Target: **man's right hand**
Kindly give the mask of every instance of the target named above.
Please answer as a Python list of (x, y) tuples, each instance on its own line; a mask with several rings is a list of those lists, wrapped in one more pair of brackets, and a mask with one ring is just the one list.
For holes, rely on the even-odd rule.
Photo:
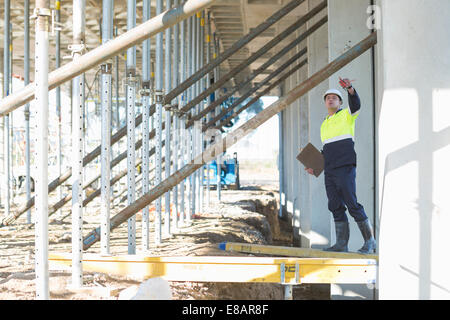
[(314, 172), (312, 168), (305, 168), (305, 169), (309, 174), (314, 175)]

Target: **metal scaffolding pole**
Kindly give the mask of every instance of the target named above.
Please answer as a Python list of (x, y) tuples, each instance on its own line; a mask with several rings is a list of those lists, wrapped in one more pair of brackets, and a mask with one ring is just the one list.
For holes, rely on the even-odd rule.
[[(158, 185), (162, 180), (161, 168), (162, 146), (161, 144), (162, 140), (162, 108), (163, 86), (163, 33), (161, 32), (156, 35), (156, 54), (155, 77), (155, 88), (156, 110), (156, 123), (155, 123), (156, 135), (155, 170), (155, 185)], [(161, 216), (162, 212), (161, 207), (161, 198), (156, 199), (155, 232), (155, 243), (160, 245), (162, 236), (161, 223)], [(157, 0), (156, 13), (158, 15), (162, 12), (163, 4), (163, 0)]]
[[(13, 171), (14, 161), (13, 156), (15, 147), (14, 138), (14, 112), (11, 112), (9, 121), (8, 144), (8, 158), (9, 166), (8, 164), (9, 188), (10, 188), (8, 196), (9, 198), (8, 205), (10, 210), (12, 204), (14, 203), (14, 194), (15, 196), (13, 181), (13, 177), (12, 173)], [(9, 44), (10, 42), (9, 49), (9, 73), (8, 77), (9, 81), (9, 94), (13, 94), (13, 79), (12, 75), (13, 71), (13, 43), (12, 24), (10, 21), (9, 34)]]
[[(181, 72), (180, 81), (183, 82), (186, 77), (186, 41), (185, 39), (187, 18), (181, 22), (180, 31), (180, 40), (181, 44), (180, 51), (180, 74)], [(186, 115), (181, 113), (180, 114), (180, 136), (181, 140), (180, 153), (180, 167), (183, 167), (186, 163), (186, 159), (187, 147), (186, 149), (187, 137), (188, 135), (186, 131)], [(180, 225), (184, 225), (185, 221), (185, 179), (180, 180)], [(180, 101), (179, 108), (180, 110), (186, 101), (187, 97), (187, 90), (182, 95)]]
[[(116, 133), (120, 131), (121, 127), (120, 122), (120, 103), (119, 99), (120, 95), (120, 89), (119, 82), (120, 84), (119, 73), (119, 55), (114, 56), (115, 72), (114, 80), (115, 86), (115, 110), (114, 110), (116, 126), (115, 125)], [(117, 143), (116, 150), (116, 155), (120, 154), (120, 143)], [(116, 38), (118, 35), (118, 29), (119, 28), (115, 27), (115, 32), (114, 34)], [(113, 146), (114, 142), (112, 140), (111, 142), (111, 148), (113, 148)], [(118, 170), (116, 171), (120, 171), (120, 167), (116, 169)], [(112, 189), (112, 192), (114, 192), (114, 189)]]
[[(36, 298), (40, 300), (45, 300), (49, 298), (49, 290), (48, 283), (49, 279), (48, 260), (48, 192), (47, 188), (48, 182), (48, 121), (49, 103), (48, 90), (49, 42), (48, 35), (50, 10), (48, 0), (36, 0), (34, 16), (35, 20), (35, 82), (36, 90), (35, 99), (36, 121), (36, 146), (35, 165), (37, 174), (35, 184), (36, 198), (35, 247), (36, 292)], [(82, 240), (80, 236), (80, 245)]]
[[(73, 79), (72, 86), (72, 99), (73, 103), (72, 118), (72, 256), (72, 286), (76, 288), (82, 286), (83, 282), (82, 259), (82, 240), (83, 218), (83, 192), (82, 188), (83, 180), (83, 120), (84, 98), (84, 75), (79, 75)], [(73, 43), (69, 48), (72, 52), (74, 62), (79, 61), (85, 48), (85, 9), (86, 7), (85, 0), (73, 0)]]
[[(186, 165), (156, 186), (149, 192), (138, 199), (131, 205), (125, 208), (117, 214), (111, 220), (111, 229), (115, 228), (142, 209), (146, 205), (159, 197), (183, 179), (189, 176), (199, 168), (206, 162), (211, 160), (216, 157), (217, 150), (222, 150), (224, 151), (245, 136), (264, 123), (269, 119), (288, 107), (295, 101), (322, 82), (375, 45), (377, 41), (377, 32), (373, 32), (367, 37), (345, 52), (309, 78), (296, 86), (284, 96), (262, 111), (238, 128), (227, 134), (224, 140), (216, 142), (207, 149), (192, 162)], [(84, 248), (88, 248), (98, 241), (100, 236), (98, 230), (94, 229), (85, 237)]]
[[(179, 76), (180, 72), (179, 67), (179, 28), (179, 24), (175, 24), (173, 28), (173, 67), (172, 88), (178, 87), (179, 82)], [(178, 166), (180, 154), (180, 150), (179, 146), (180, 142), (180, 118), (178, 112), (174, 112), (173, 149), (173, 170), (174, 172), (178, 171)], [(179, 214), (178, 199), (178, 185), (176, 185), (173, 190), (174, 211), (172, 215), (172, 225), (175, 230), (178, 228), (178, 218)], [(174, 0), (174, 6), (179, 6), (179, 0)], [(178, 105), (180, 100), (178, 96), (174, 102)]]
[[(30, 28), (29, 24), (30, 10), (30, 0), (25, 0), (24, 5), (24, 47), (24, 84), (25, 86), (29, 84), (30, 64)], [(26, 179), (25, 183), (26, 187), (26, 198), (28, 202), (31, 197), (30, 160), (31, 159), (30, 154), (30, 106), (28, 102), (25, 106), (24, 116), (25, 120), (25, 153), (26, 175)], [(30, 224), (32, 223), (31, 216), (31, 211), (29, 208), (27, 211), (27, 223)]]
[[(219, 203), (221, 200), (221, 172), (220, 168), (222, 156), (221, 152), (220, 154), (217, 154), (216, 163), (216, 183), (217, 197)], [(214, 56), (215, 60), (219, 55), (220, 57), (220, 51), (219, 40), (220, 39), (216, 38), (216, 34), (214, 34)], [(215, 83), (219, 80), (220, 74), (220, 69), (218, 65), (214, 70), (214, 83)], [(214, 91), (216, 101), (220, 99), (219, 96), (220, 91), (218, 89)], [(215, 115), (217, 116), (220, 112), (220, 104), (217, 104), (215, 111)], [(221, 136), (220, 132), (219, 135)]]
[[(195, 48), (194, 68), (194, 72), (197, 72), (199, 70), (200, 58), (200, 21), (201, 13), (198, 11), (194, 19), (195, 27), (195, 40), (194, 44)], [(195, 197), (194, 204), (194, 209), (193, 214), (200, 212), (200, 196), (199, 169), (194, 174), (194, 193)], [(195, 139), (194, 146), (194, 158), (199, 154), (199, 150), (200, 144), (199, 145), (200, 136), (200, 132), (194, 125), (194, 135), (193, 139)], [(200, 92), (200, 85), (201, 79), (194, 84), (194, 93), (193, 97), (197, 96)], [(198, 103), (193, 109), (192, 115), (196, 115), (199, 113), (199, 109), (200, 103)]]
[[(127, 174), (128, 188), (127, 198), (129, 204), (133, 203), (135, 199), (135, 109), (136, 87), (136, 47), (127, 48), (127, 151), (128, 149), (127, 158), (128, 176)], [(136, 221), (135, 217), (131, 217), (128, 221), (128, 254), (136, 254)], [(136, 26), (136, 0), (127, 0), (127, 29), (130, 30)]]
[[(116, 127), (117, 132), (120, 128), (120, 112), (119, 108), (120, 104), (119, 99), (119, 55), (116, 55), (115, 58), (115, 98), (116, 104), (115, 103), (116, 110), (115, 108)], [(119, 36), (118, 35), (118, 29), (119, 28), (115, 27), (115, 37)], [(120, 152), (120, 148), (118, 147), (117, 146), (118, 152)]]
[[(142, 160), (142, 193), (145, 194), (149, 191), (149, 169), (150, 165), (149, 156), (150, 143), (149, 139), (150, 129), (150, 82), (151, 78), (150, 67), (150, 45), (151, 47), (150, 39), (148, 39), (143, 42), (142, 63), (142, 74), (143, 88), (141, 92), (143, 109), (143, 127)], [(149, 206), (146, 206), (142, 212), (142, 250), (149, 250)], [(143, 0), (143, 23), (151, 18), (151, 11), (150, 0)]]
[[(192, 75), (196, 70), (196, 65), (197, 45), (196, 47), (197, 39), (197, 29), (196, 16), (193, 16), (191, 22), (192, 27), (191, 28), (192, 36), (191, 41), (192, 45), (191, 46), (192, 50), (191, 59), (191, 65)], [(191, 205), (190, 216), (195, 215), (196, 203), (196, 175), (195, 171), (191, 177), (190, 177), (192, 182), (191, 195)], [(195, 125), (191, 131), (191, 149), (192, 161), (196, 155), (196, 145), (197, 143)], [(197, 91), (197, 86), (195, 83), (191, 88), (191, 99), (195, 98)], [(195, 115), (195, 110), (193, 107), (190, 114)]]
[[(59, 86), (55, 89), (56, 115), (58, 119), (57, 147), (57, 151), (58, 175), (60, 176), (62, 173), (62, 140), (61, 105), (61, 89)], [(55, 15), (54, 28), (56, 32), (55, 45), (55, 67), (56, 69), (60, 67), (60, 21), (60, 0), (55, 0)], [(61, 198), (63, 195), (63, 189), (60, 185), (59, 190), (59, 197)]]
[[(197, 69), (199, 69), (203, 66), (204, 52), (204, 21), (203, 12), (198, 12), (197, 17)], [(204, 171), (204, 166), (197, 171), (198, 198), (198, 208), (197, 212), (203, 212), (203, 203), (204, 189), (203, 185)], [(197, 154), (201, 154), (203, 151), (203, 134), (201, 130), (197, 136)], [(201, 78), (197, 85), (197, 95), (204, 90), (204, 78)], [(201, 112), (203, 108), (204, 100), (197, 105), (197, 115)], [(199, 123), (202, 124), (203, 120)]]
[[(171, 56), (172, 58), (171, 45), (171, 28), (167, 28), (165, 31), (165, 38), (164, 59), (165, 73), (164, 77), (165, 83), (165, 87), (163, 93), (163, 95), (171, 90)], [(171, 113), (169, 109), (170, 108), (166, 108), (165, 115), (165, 142), (166, 140), (165, 149), (165, 158), (167, 161), (165, 167), (165, 178), (167, 179), (170, 175), (171, 143)], [(164, 218), (164, 231), (167, 236), (171, 236), (170, 219), (170, 215), (171, 211), (170, 204), (170, 190), (165, 195)], [(166, 10), (169, 10), (171, 6), (171, 0), (166, 0)], [(167, 102), (170, 104), (173, 102), (169, 101)]]
[[(207, 15), (207, 27), (206, 32), (207, 32), (205, 40), (206, 44), (206, 64), (209, 64), (211, 59), (211, 21), (210, 12), (208, 12)], [(210, 203), (210, 162), (206, 164), (207, 171), (206, 182), (207, 183), (206, 190), (207, 194), (206, 195), (206, 200), (207, 206), (209, 209)], [(210, 73), (209, 71), (206, 76), (206, 88), (209, 88), (211, 80)], [(208, 100), (208, 105), (211, 105), (213, 101), (212, 100), (211, 95), (209, 95)], [(208, 137), (207, 142), (206, 140), (207, 145), (206, 146), (208, 147), (211, 141), (211, 137)]]
[[(101, 254), (106, 255), (110, 254), (110, 232), (109, 228), (110, 222), (110, 207), (111, 189), (110, 182), (111, 174), (110, 163), (111, 153), (110, 149), (111, 125), (112, 93), (112, 74), (111, 76), (112, 67), (112, 63), (105, 63), (101, 65), (101, 121), (101, 183), (101, 232), (102, 236), (101, 241)], [(113, 26), (113, 0), (103, 0), (102, 9), (102, 44), (111, 40), (113, 36), (112, 32)]]
[[(5, 99), (10, 93), (10, 24), (10, 0), (5, 0), (4, 5), (4, 52), (3, 71), (3, 92)], [(4, 206), (5, 210), (3, 215), (8, 216), (10, 212), (10, 185), (11, 181), (10, 172), (10, 161), (11, 157), (10, 148), (10, 114), (6, 114), (4, 118), (4, 148), (3, 152), (4, 156), (4, 175), (5, 173), (4, 182), (5, 197)]]
[[(187, 75), (189, 76), (193, 74), (193, 66), (192, 62), (193, 50), (193, 21), (194, 17), (190, 17), (187, 22), (187, 59)], [(186, 211), (186, 223), (189, 224), (191, 223), (191, 214), (193, 203), (192, 191), (193, 187), (193, 177), (192, 175), (188, 177), (189, 184), (188, 182), (187, 187), (188, 203), (188, 207)], [(187, 163), (189, 163), (193, 160), (192, 137), (193, 130), (191, 126), (186, 132), (186, 139)], [(188, 103), (193, 95), (193, 88), (192, 86), (186, 90), (187, 93), (186, 104)], [(192, 113), (192, 110), (188, 111)]]

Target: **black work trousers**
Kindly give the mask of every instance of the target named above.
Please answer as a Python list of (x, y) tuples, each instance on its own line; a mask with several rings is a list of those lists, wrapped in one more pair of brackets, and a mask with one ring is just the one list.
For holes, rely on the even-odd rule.
[(346, 213), (346, 208), (357, 223), (368, 218), (362, 205), (358, 203), (356, 195), (356, 167), (353, 165), (348, 165), (337, 168), (328, 169), (324, 172), (326, 192), (328, 199), (328, 208), (333, 214), (334, 221), (339, 222), (348, 221)]

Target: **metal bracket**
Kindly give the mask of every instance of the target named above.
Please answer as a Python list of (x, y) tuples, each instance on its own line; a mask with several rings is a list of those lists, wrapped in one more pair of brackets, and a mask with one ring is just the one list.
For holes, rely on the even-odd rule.
[(110, 63), (105, 63), (101, 65), (101, 70), (102, 74), (111, 74), (112, 70), (112, 64)]
[(124, 78), (123, 83), (125, 86), (135, 86), (135, 87), (139, 85), (140, 84), (140, 80), (139, 76), (134, 76), (130, 75)]
[(162, 104), (163, 102), (164, 96), (162, 91), (161, 90), (157, 90), (156, 92), (155, 90), (155, 103), (158, 104)]
[(140, 90), (139, 93), (142, 96), (150, 96), (151, 94), (151, 90), (148, 88), (144, 88)]
[(29, 110), (25, 110), (24, 113), (25, 120), (28, 121), (30, 118), (30, 111)]
[[(34, 8), (33, 13), (30, 17), (30, 20), (36, 20), (40, 17), (50, 17), (52, 14), (50, 9), (46, 8)], [(48, 19), (44, 19), (44, 20), (43, 24), (39, 26), (40, 30), (41, 28), (43, 29), (39, 31), (43, 31), (48, 32), (50, 31), (50, 27)]]
[(142, 88), (139, 92), (140, 95), (143, 96), (149, 96), (151, 95), (150, 82), (148, 81), (146, 81), (142, 83)]
[(174, 113), (180, 113), (178, 109), (178, 104), (172, 104), (174, 105), (168, 104), (164, 105), (164, 107), (165, 111), (170, 111)]
[(189, 112), (184, 112), (180, 110), (182, 109), (176, 109), (178, 110), (174, 112), (181, 118), (185, 117), (183, 118), (187, 121), (191, 120), (190, 119), (190, 117)]
[[(286, 267), (285, 263), (281, 263), (280, 266), (280, 283), (283, 284), (291, 284), (290, 282), (286, 282), (285, 275), (285, 271)], [(300, 273), (299, 263), (296, 263), (295, 266), (295, 283), (298, 284), (300, 283)]]
[(51, 10), (51, 33), (53, 37), (55, 35), (55, 31), (61, 31), (62, 29), (63, 23), (59, 22), (56, 21), (56, 16), (55, 18), (56, 12), (56, 10)]
[(74, 55), (74, 54), (78, 53), (83, 54), (83, 53), (86, 49), (86, 45), (84, 44), (72, 44), (68, 46), (68, 48), (71, 52), (71, 56), (73, 59)]
[(34, 8), (33, 13), (30, 17), (30, 19), (36, 19), (40, 16), (51, 16), (52, 14), (51, 9), (45, 8)]

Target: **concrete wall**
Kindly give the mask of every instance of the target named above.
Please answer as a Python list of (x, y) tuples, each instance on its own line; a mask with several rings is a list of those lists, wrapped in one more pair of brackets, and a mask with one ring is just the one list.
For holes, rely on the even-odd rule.
[(380, 180), (379, 299), (450, 299), (450, 279), (448, 272), (450, 233), (450, 211), (449, 192), (450, 170), (449, 162), (450, 156), (450, 39), (447, 34), (450, 27), (450, 2), (446, 0), (424, 1), (391, 0), (381, 1), (382, 15), (381, 35), (382, 45), (379, 61), (382, 66), (382, 99), (379, 117), (379, 176)]
[[(361, 99), (361, 111), (356, 123), (355, 132), (355, 148), (357, 155), (357, 176), (356, 181), (358, 202), (364, 206), (366, 213), (374, 226), (377, 226), (376, 215), (374, 211), (375, 199), (375, 182), (374, 175), (375, 171), (374, 147), (375, 143), (374, 126), (374, 115), (375, 111), (374, 100), (373, 51), (369, 50), (329, 78), (329, 88), (340, 88), (338, 82), (340, 77), (355, 80), (354, 85)], [(371, 4), (371, 0), (348, 0), (344, 2), (337, 0), (328, 0), (328, 14), (329, 18), (328, 27), (329, 61), (332, 61), (351, 47), (369, 35), (372, 31), (366, 24), (368, 16), (366, 13), (367, 9)], [(332, 285), (332, 295), (360, 296), (369, 297), (374, 293), (364, 285)], [(356, 224), (348, 213), (350, 224), (350, 232), (349, 251), (357, 251), (362, 245), (363, 239)], [(341, 90), (344, 94), (344, 107), (348, 106), (347, 93)], [(332, 231), (332, 242), (335, 242), (335, 235)]]

